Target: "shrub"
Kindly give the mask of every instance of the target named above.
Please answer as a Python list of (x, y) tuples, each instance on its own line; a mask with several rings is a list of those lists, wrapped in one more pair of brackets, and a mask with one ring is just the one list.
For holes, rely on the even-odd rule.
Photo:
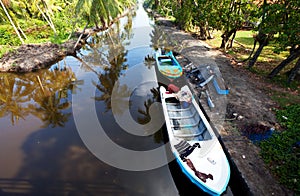
[(270, 166), (272, 172), (278, 177), (279, 181), (287, 187), (295, 191), (295, 195), (300, 194), (300, 133), (300, 120), (299, 116), (300, 112), (300, 104), (296, 104), (285, 107), (283, 110), (277, 110), (276, 115), (278, 120), (281, 125), (285, 130), (281, 132), (278, 132), (272, 135), (269, 140), (263, 141), (260, 144), (261, 150), (261, 154), (266, 163)]

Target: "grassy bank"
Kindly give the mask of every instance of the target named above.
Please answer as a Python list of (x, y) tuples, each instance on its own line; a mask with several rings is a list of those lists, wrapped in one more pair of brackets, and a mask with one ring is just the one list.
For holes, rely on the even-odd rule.
[[(261, 75), (265, 75), (271, 72), (273, 68), (274, 68), (283, 60), (289, 55), (287, 51), (283, 52), (279, 54), (274, 53), (275, 45), (271, 42), (268, 46), (264, 47), (262, 53), (259, 57), (257, 62), (254, 67), (252, 71), (254, 71)], [(227, 50), (226, 53), (233, 56), (237, 62), (242, 62), (248, 58), (253, 48), (254, 40), (253, 38), (254, 32), (250, 31), (244, 31), (242, 30), (237, 32), (233, 47)], [(221, 32), (217, 30), (214, 34), (215, 39), (207, 40), (207, 43), (214, 47), (214, 48), (218, 48), (221, 44)], [(287, 67), (282, 71), (281, 76), (293, 66), (295, 65), (291, 63), (291, 65)], [(240, 63), (240, 65), (247, 67), (247, 62)], [(259, 47), (257, 42), (256, 49)]]
[[(280, 130), (276, 130), (274, 134), (267, 140), (258, 143), (261, 149), (261, 155), (267, 165), (280, 182), (288, 188), (294, 191), (296, 195), (300, 193), (300, 160), (299, 156), (300, 152), (300, 138), (299, 134), (300, 130), (300, 122), (299, 118), (300, 110), (299, 81), (295, 81), (288, 86), (286, 82), (287, 77), (285, 73), (295, 64), (293, 64), (287, 67), (273, 80), (269, 80), (266, 76), (283, 60), (287, 57), (288, 52), (283, 52), (279, 54), (274, 53), (273, 51), (275, 47), (272, 42), (269, 46), (265, 47), (254, 68), (250, 70), (250, 71), (263, 77), (269, 85), (264, 88), (274, 101), (281, 107), (275, 110), (277, 119), (280, 125)], [(236, 37), (236, 41), (231, 49), (225, 51), (234, 61), (235, 66), (239, 66), (247, 69), (247, 59), (252, 50), (254, 41), (252, 31), (238, 31)], [(215, 39), (205, 41), (214, 48), (218, 48), (221, 43), (221, 32), (214, 32)]]
[[(19, 24), (24, 34), (21, 34), (25, 44), (33, 44), (50, 42), (55, 43), (62, 43), (66, 41), (72, 31), (72, 26), (64, 21), (60, 21), (60, 19), (56, 19), (56, 31), (55, 33), (46, 22), (39, 20), (33, 19), (24, 21), (20, 19)], [(13, 50), (22, 44), (19, 38), (13, 28), (10, 24), (0, 24), (0, 59), (5, 53)]]
[(268, 140), (263, 141), (259, 143), (261, 150), (261, 155), (264, 160), (268, 165), (272, 172), (278, 177), (279, 181), (287, 187), (295, 192), (295, 195), (300, 195), (300, 156), (300, 134), (299, 136), (300, 128), (300, 118), (298, 117), (300, 113), (300, 104), (293, 105), (287, 106), (281, 110), (277, 110), (276, 113), (277, 118), (283, 130), (275, 132)]
[[(286, 72), (290, 70), (295, 64), (295, 62), (284, 68), (275, 78), (271, 80), (266, 77), (270, 72), (286, 58), (290, 54), (286, 51), (279, 54), (274, 53), (275, 46), (272, 42), (264, 48), (256, 63), (254, 67), (248, 70), (261, 76), (268, 82), (273, 85), (286, 89), (284, 92), (280, 91), (274, 91), (271, 89), (266, 89), (274, 100), (282, 106), (286, 106), (288, 104), (296, 104), (300, 102), (299, 92), (300, 84), (299, 80), (294, 80), (291, 84), (287, 85), (287, 76)], [(249, 56), (253, 48), (254, 39), (253, 38), (253, 31), (238, 31), (236, 35), (235, 41), (232, 48), (225, 51), (231, 58), (235, 60), (233, 63), (237, 66), (243, 67), (247, 70), (248, 61), (245, 61)], [(221, 32), (217, 31), (213, 33), (215, 39), (205, 41), (214, 48), (218, 48), (221, 44)], [(258, 49), (258, 43), (256, 47)]]

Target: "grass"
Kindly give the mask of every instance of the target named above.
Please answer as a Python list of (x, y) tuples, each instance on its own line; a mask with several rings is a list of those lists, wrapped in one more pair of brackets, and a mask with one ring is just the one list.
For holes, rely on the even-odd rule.
[(300, 129), (300, 118), (298, 117), (300, 112), (300, 104), (294, 104), (286, 107), (281, 110), (277, 110), (276, 113), (277, 118), (280, 124), (284, 129), (284, 131), (274, 133), (268, 140), (263, 141), (259, 144), (261, 148), (261, 155), (273, 173), (278, 177), (279, 181), (287, 187), (295, 192), (295, 196), (300, 194), (300, 161), (299, 157), (300, 149), (300, 137), (299, 133)]
[[(294, 64), (292, 64), (287, 67), (277, 76), (271, 80), (266, 77), (276, 66), (288, 56), (288, 52), (283, 52), (279, 54), (274, 54), (274, 43), (271, 42), (270, 45), (266, 46), (263, 50), (254, 67), (248, 70), (253, 73), (262, 76), (270, 84), (269, 87), (265, 87), (266, 92), (270, 95), (273, 100), (279, 105), (280, 109), (276, 109), (276, 117), (280, 125), (282, 130), (279, 130), (268, 139), (259, 143), (261, 150), (261, 156), (272, 172), (278, 179), (281, 184), (294, 191), (296, 195), (300, 193), (300, 185), (299, 181), (300, 167), (299, 153), (300, 147), (295, 145), (299, 145), (300, 139), (299, 135), (300, 127), (300, 122), (299, 118), (300, 110), (299, 82), (295, 81), (290, 84), (287, 84), (287, 75), (284, 73), (291, 69)], [(233, 48), (224, 51), (233, 58), (234, 58), (236, 62), (241, 62), (248, 58), (253, 46), (254, 40), (252, 31), (238, 31), (236, 35), (236, 41), (233, 45)], [(218, 48), (221, 44), (221, 32), (214, 32), (215, 39), (209, 40), (206, 42), (214, 48)], [(235, 65), (247, 68), (247, 62), (243, 62)]]
[[(233, 53), (238, 61), (241, 61), (246, 59), (250, 56), (249, 55), (253, 48), (254, 40), (253, 38), (254, 32), (250, 31), (241, 30), (236, 33), (235, 41), (232, 48), (227, 51), (229, 53)], [(288, 54), (288, 52), (283, 52), (278, 55), (273, 52), (274, 48), (274, 44), (273, 46), (272, 43), (270, 45), (265, 47), (263, 51), (258, 60), (261, 62), (270, 62), (279, 61), (279, 62), (286, 58)], [(207, 41), (207, 43), (211, 45), (212, 47), (217, 48), (221, 45), (222, 38), (221, 37), (221, 32), (216, 30), (213, 34), (215, 38)], [(258, 47), (258, 42), (256, 47), (257, 49)]]
[[(54, 32), (46, 22), (35, 19), (27, 20), (26, 21), (19, 18), (18, 22), (21, 28), (26, 36), (26, 38), (23, 37), (25, 44), (34, 44), (50, 42), (55, 43), (62, 43), (67, 40), (70, 32), (72, 32), (72, 28), (70, 24), (66, 23), (63, 19), (56, 19), (56, 28), (57, 32), (56, 36)], [(0, 59), (5, 53), (13, 50), (22, 44), (19, 38), (13, 28), (10, 24), (0, 24)]]
[[(274, 42), (272, 42), (267, 46), (265, 46), (255, 65), (250, 71), (251, 71), (262, 76), (266, 76), (278, 65), (289, 55), (288, 51), (284, 51), (279, 54), (273, 52), (275, 48)], [(253, 31), (248, 31), (242, 30), (237, 32), (235, 40), (233, 47), (224, 52), (228, 53), (227, 54), (234, 58), (236, 62), (240, 62), (239, 65), (247, 68), (247, 62), (242, 62), (248, 58), (253, 48), (254, 41), (253, 37), (254, 33)], [(278, 75), (272, 82), (274, 82), (279, 85), (283, 87), (288, 87), (286, 83), (287, 79), (286, 74), (295, 64), (296, 60), (295, 61), (283, 69)], [(219, 48), (222, 40), (220, 31), (213, 32), (214, 39), (209, 40), (205, 41), (214, 48)], [(296, 81), (292, 83), (289, 87), (293, 87), (294, 90), (299, 89), (300, 83)], [(257, 42), (256, 49), (259, 47)]]

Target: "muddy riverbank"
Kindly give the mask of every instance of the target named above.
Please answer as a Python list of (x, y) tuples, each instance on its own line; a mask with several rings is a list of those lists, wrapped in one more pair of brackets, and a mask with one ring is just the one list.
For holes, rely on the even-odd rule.
[(76, 56), (76, 50), (82, 48), (80, 44), (75, 47), (76, 41), (71, 40), (59, 45), (59, 44), (48, 43), (42, 44), (24, 44), (14, 51), (6, 54), (0, 59), (0, 72), (15, 72), (19, 73), (26, 72), (30, 72), (45, 68), (47, 68), (52, 65), (61, 60), (66, 56)]

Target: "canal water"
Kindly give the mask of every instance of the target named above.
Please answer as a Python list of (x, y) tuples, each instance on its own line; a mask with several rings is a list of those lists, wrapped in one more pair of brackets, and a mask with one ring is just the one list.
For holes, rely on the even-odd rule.
[(170, 153), (164, 130), (164, 121), (158, 97), (157, 82), (153, 61), (147, 60), (148, 55), (152, 56), (155, 48), (170, 43), (166, 36), (154, 25), (152, 20), (148, 17), (140, 3), (135, 13), (123, 18), (110, 29), (91, 37), (78, 54), (78, 58), (68, 57), (53, 65), (50, 69), (26, 74), (0, 73), (0, 195), (147, 195), (151, 196), (170, 195), (187, 195), (192, 194), (205, 195), (201, 191), (186, 180)]

